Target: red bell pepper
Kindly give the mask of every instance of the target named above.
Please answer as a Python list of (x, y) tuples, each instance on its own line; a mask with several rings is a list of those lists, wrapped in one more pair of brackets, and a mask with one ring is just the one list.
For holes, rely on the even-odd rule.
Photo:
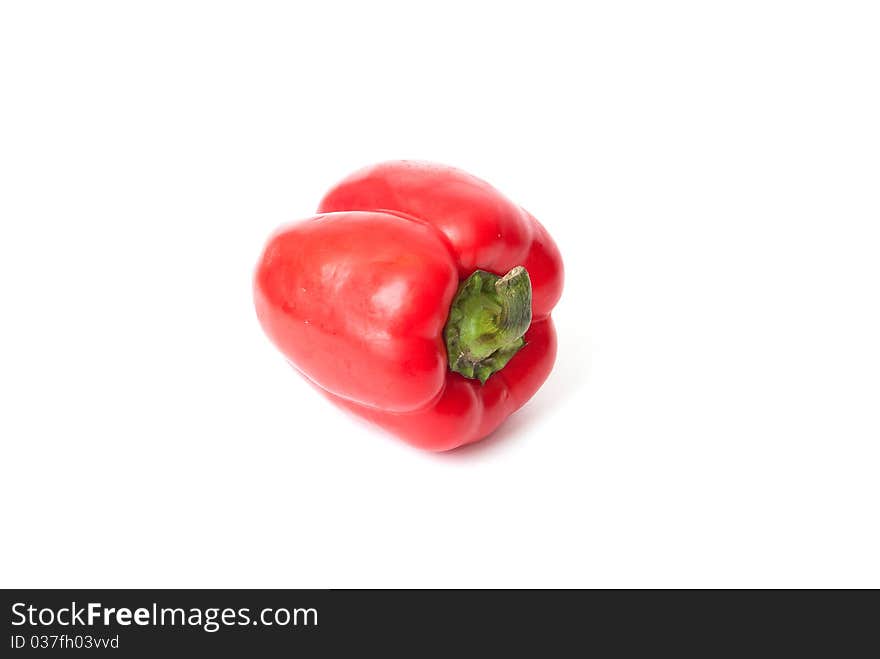
[(265, 331), (293, 366), (333, 401), (422, 448), (441, 452), (484, 438), (531, 398), (551, 372), (556, 352), (556, 336), (550, 313), (562, 292), (563, 268), (559, 251), (545, 229), (530, 215), (482, 180), (454, 168), (420, 162), (392, 161), (362, 169), (341, 182), (324, 197), (314, 217), (279, 228), (266, 244), (255, 274), (254, 292), (257, 315)]

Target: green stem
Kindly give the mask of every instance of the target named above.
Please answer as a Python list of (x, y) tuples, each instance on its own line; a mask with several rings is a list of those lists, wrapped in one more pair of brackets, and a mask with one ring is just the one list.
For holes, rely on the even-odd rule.
[(522, 266), (516, 266), (502, 277), (479, 269), (461, 283), (453, 300), (444, 333), (450, 370), (469, 378), (478, 379), (484, 384), (492, 374), (502, 369), (525, 344), (523, 337), (531, 322), (531, 285), (528, 273)]

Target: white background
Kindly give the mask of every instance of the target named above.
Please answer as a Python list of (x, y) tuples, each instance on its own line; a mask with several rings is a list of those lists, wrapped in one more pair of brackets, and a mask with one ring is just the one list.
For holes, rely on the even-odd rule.
[[(0, 387), (1, 586), (299, 587), (430, 586), (880, 586), (880, 290), (880, 22), (874, 2), (344, 3), (4, 2), (0, 11)], [(487, 179), (542, 220), (563, 249), (568, 281), (556, 313), (561, 345), (557, 366), (544, 388), (489, 441), (451, 454), (424, 454), (332, 408), (297, 377), (262, 334), (251, 307), (251, 273), (264, 239), (277, 224), (311, 214), (326, 188), (359, 166), (401, 156), (447, 162)]]

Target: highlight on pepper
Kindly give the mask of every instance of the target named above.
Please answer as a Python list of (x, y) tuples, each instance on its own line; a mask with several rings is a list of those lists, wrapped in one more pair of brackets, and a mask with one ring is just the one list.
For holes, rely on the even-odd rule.
[(258, 318), (267, 335), (288, 360), (325, 397), (420, 448), (443, 452), (485, 438), (533, 396), (549, 375), (556, 357), (556, 335), (550, 313), (562, 293), (563, 269), (560, 252), (542, 224), (481, 179), (451, 167), (417, 161), (388, 161), (359, 170), (332, 188), (321, 201), (315, 216), (277, 228), (264, 247), (254, 275), (254, 298)]

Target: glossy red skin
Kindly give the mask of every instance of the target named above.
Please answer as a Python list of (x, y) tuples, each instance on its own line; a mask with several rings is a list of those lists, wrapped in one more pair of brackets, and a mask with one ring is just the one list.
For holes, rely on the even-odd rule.
[[(536, 220), (483, 181), (454, 168), (413, 161), (392, 161), (359, 170), (329, 191), (320, 204), (318, 216), (280, 228), (268, 241), (256, 270), (254, 292), (258, 317), (265, 331), (289, 361), (335, 403), (379, 425), (420, 448), (439, 452), (483, 439), (533, 396), (551, 371), (556, 356), (556, 337), (550, 313), (562, 292), (563, 266), (556, 244)], [(478, 268), (502, 275), (519, 264), (529, 271), (533, 292), (533, 321), (525, 337), (527, 343), (502, 370), (492, 375), (484, 385), (448, 370), (442, 332), (458, 283)]]

